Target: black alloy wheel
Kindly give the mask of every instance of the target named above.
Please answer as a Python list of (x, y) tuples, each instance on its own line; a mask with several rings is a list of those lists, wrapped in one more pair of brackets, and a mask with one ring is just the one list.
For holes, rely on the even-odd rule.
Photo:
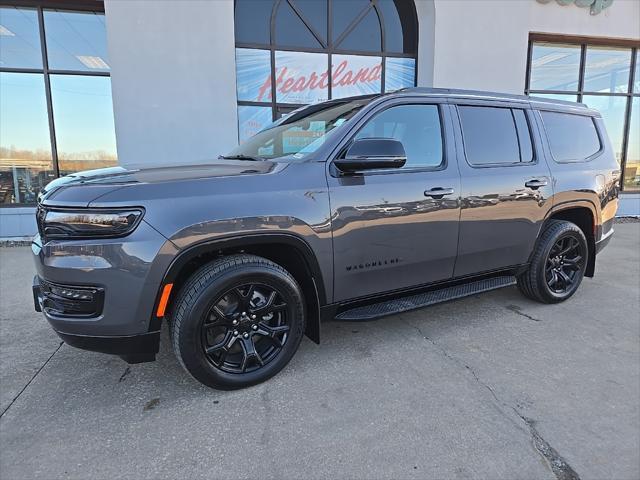
[(202, 346), (207, 357), (216, 368), (228, 373), (244, 373), (254, 371), (268, 364), (279, 354), (287, 341), (290, 327), (287, 322), (287, 304), (280, 293), (272, 286), (255, 283), (250, 283), (235, 287), (224, 293), (214, 301), (212, 306), (203, 319), (202, 328)]
[(527, 270), (518, 275), (517, 279), (518, 287), (523, 294), (529, 298), (544, 303), (556, 303), (566, 300), (574, 294), (580, 285), (584, 276), (589, 257), (589, 248), (584, 232), (574, 223), (562, 220), (550, 220), (544, 227), (537, 241)]
[(247, 254), (235, 254), (215, 260), (196, 271), (181, 288), (172, 307), (170, 325), (174, 351), (182, 366), (197, 380), (211, 387), (226, 390), (242, 388), (262, 382), (273, 376), (286, 366), (297, 350), (304, 334), (305, 324), (305, 303), (301, 289), (292, 275), (279, 265), (265, 258)]
[(572, 289), (577, 281), (581, 279), (581, 273), (584, 267), (585, 261), (585, 254), (582, 250), (580, 240), (575, 236), (570, 234), (559, 239), (553, 246), (548, 255), (545, 272), (545, 279), (551, 291), (557, 294), (564, 294)]

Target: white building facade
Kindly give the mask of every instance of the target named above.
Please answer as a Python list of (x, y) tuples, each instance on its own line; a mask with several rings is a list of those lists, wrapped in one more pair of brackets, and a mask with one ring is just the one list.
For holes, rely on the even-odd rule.
[(51, 1), (13, 0), (0, 2), (0, 238), (24, 238), (35, 233), (33, 214), (37, 193), (50, 179), (75, 171), (119, 164), (132, 167), (206, 162), (231, 149), (241, 140), (298, 106), (331, 98), (388, 91), (416, 85), (540, 95), (583, 102), (601, 110), (623, 172), (620, 214), (640, 216), (640, 0), (599, 0), (574, 2), (550, 0), (114, 0), (73, 0)]

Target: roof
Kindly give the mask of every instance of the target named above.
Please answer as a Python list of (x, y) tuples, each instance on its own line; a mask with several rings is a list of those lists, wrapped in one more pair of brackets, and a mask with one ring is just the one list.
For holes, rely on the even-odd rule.
[(439, 88), (414, 87), (399, 90), (394, 93), (401, 94), (416, 94), (428, 96), (446, 96), (460, 98), (470, 98), (492, 100), (503, 100), (515, 102), (558, 105), (568, 107), (588, 108), (585, 104), (581, 103), (532, 96), (473, 90)]

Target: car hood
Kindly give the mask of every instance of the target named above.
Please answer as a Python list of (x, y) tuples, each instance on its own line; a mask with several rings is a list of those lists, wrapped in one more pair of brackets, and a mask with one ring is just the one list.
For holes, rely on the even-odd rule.
[(39, 201), (54, 206), (85, 206), (104, 195), (129, 186), (144, 184), (154, 184), (170, 182), (184, 182), (192, 180), (228, 177), (264, 175), (278, 172), (286, 167), (287, 162), (265, 161), (231, 160), (219, 160), (210, 163), (191, 165), (173, 165), (150, 168), (126, 168), (122, 166), (78, 172), (57, 179), (51, 182), (40, 192)]

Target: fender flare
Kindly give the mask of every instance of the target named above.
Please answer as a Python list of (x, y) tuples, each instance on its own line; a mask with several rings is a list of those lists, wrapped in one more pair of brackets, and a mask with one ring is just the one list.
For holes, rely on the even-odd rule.
[[(307, 303), (314, 306), (308, 312), (307, 323), (305, 333), (312, 341), (319, 344), (320, 334), (320, 307), (327, 304), (327, 299), (321, 270), (317, 259), (312, 249), (306, 241), (296, 235), (288, 233), (256, 233), (231, 236), (202, 241), (180, 250), (168, 267), (161, 282), (161, 286), (174, 281), (178, 276), (183, 267), (189, 262), (198, 256), (220, 250), (237, 249), (254, 246), (282, 244), (295, 248), (302, 256), (306, 269), (309, 273), (313, 292), (308, 290), (304, 293), (314, 298), (307, 298)], [(159, 330), (161, 319), (155, 316), (156, 308), (160, 300), (162, 288), (160, 288), (155, 301), (149, 331)]]

